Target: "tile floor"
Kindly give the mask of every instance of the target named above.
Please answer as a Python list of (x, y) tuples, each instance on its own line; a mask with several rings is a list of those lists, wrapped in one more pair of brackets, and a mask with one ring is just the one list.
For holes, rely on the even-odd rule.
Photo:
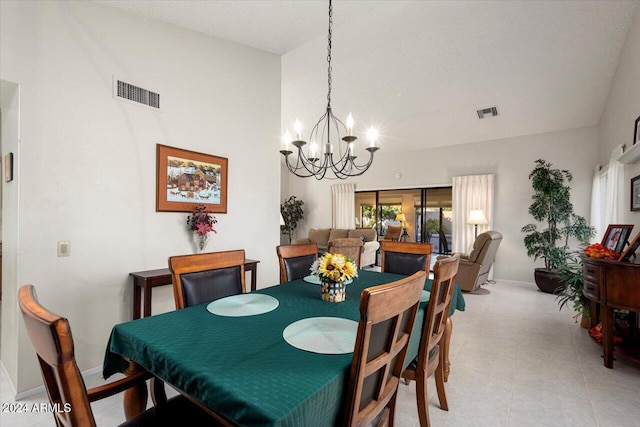
[[(622, 360), (615, 361), (612, 371), (603, 366), (599, 348), (573, 320), (568, 310), (559, 311), (553, 295), (540, 293), (533, 285), (498, 283), (485, 286), (492, 292), (485, 295), (465, 294), (467, 310), (455, 313), (451, 350), (452, 371), (446, 389), (450, 410), (446, 412), (439, 409), (434, 383), (430, 382), (430, 417), (433, 426), (640, 426), (640, 365)], [(400, 385), (396, 426), (417, 427), (418, 422), (413, 385)], [(47, 413), (16, 414), (3, 412), (0, 417), (2, 427), (55, 426), (52, 416)], [(121, 395), (92, 405), (99, 425), (108, 426), (117, 425), (122, 419)], [(0, 399), (3, 403), (12, 402), (5, 378), (0, 375)], [(97, 385), (102, 381), (97, 373), (87, 378), (88, 387)], [(43, 393), (25, 401), (30, 404), (47, 400)]]

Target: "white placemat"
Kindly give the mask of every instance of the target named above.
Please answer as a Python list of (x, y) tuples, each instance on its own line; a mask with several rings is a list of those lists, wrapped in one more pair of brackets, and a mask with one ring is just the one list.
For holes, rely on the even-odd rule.
[[(319, 277), (314, 275), (308, 275), (303, 278), (303, 280), (309, 283), (319, 285), (321, 284), (321, 281)], [(345, 281), (345, 285), (347, 285), (353, 282), (353, 279), (348, 279), (350, 280)]]
[(348, 319), (332, 317), (314, 317), (300, 320), (288, 325), (283, 332), (283, 337), (287, 343), (299, 349), (315, 353), (326, 354), (338, 354), (353, 353), (358, 326), (358, 322)]
[(430, 291), (424, 290), (423, 289), (422, 294), (420, 300), (420, 302), (428, 302), (430, 297)]
[(275, 298), (269, 295), (255, 294), (252, 293), (248, 294), (239, 294), (219, 299), (208, 304), (207, 309), (210, 313), (222, 316), (232, 317), (251, 316), (266, 313), (271, 311), (278, 307), (279, 301)]

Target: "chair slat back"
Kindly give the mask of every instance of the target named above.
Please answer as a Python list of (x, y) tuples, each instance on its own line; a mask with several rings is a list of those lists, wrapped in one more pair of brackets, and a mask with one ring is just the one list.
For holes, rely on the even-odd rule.
[(176, 309), (181, 309), (186, 307), (216, 300), (228, 296), (246, 292), (245, 276), (244, 271), (245, 254), (244, 250), (229, 251), (177, 256), (170, 257), (168, 261), (172, 277)]
[(386, 272), (406, 275), (410, 275), (418, 271), (425, 271), (428, 275), (432, 250), (432, 244), (428, 243), (398, 242), (381, 241), (381, 271)]
[(455, 279), (458, 269), (460, 254), (454, 254), (453, 256), (438, 260), (434, 266), (434, 274), (429, 301), (425, 314), (418, 358), (420, 364), (431, 373), (438, 364), (439, 344), (444, 332), (446, 322), (449, 316), (449, 309), (455, 284)]
[(291, 245), (284, 245), (276, 247), (276, 251), (279, 259), (280, 277), (280, 283), (284, 283), (302, 278), (310, 274), (310, 268), (312, 264), (317, 258), (318, 247), (316, 242), (307, 244)]
[(374, 422), (380, 426), (380, 420), (393, 420), (398, 386), (409, 341), (426, 276), (426, 272), (418, 272), (410, 277), (394, 282), (365, 289), (361, 294), (360, 311), (360, 318), (350, 374), (350, 379), (346, 405), (346, 426), (366, 426)]
[[(49, 311), (40, 305), (32, 285), (24, 285), (18, 291), (18, 302), (30, 340), (37, 354), (50, 403), (59, 407), (61, 411), (53, 412), (57, 427), (66, 426), (73, 426), (92, 427), (96, 425), (91, 409), (87, 395), (86, 387), (75, 360), (73, 339), (68, 320)], [(65, 407), (69, 407), (72, 411), (64, 412)]]

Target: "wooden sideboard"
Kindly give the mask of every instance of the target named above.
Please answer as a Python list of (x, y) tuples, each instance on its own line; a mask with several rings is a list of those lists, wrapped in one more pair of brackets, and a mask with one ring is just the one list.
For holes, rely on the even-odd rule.
[[(613, 368), (614, 350), (616, 355), (627, 357), (640, 361), (640, 346), (638, 346), (638, 327), (635, 313), (640, 312), (640, 263), (621, 262), (609, 260), (595, 259), (582, 255), (584, 284), (583, 293), (591, 302), (591, 316), (592, 328), (598, 321), (598, 312), (599, 319), (602, 324), (602, 341), (604, 364), (607, 368)], [(614, 335), (614, 309), (627, 310), (634, 313), (633, 317), (631, 339), (614, 349), (613, 339)]]

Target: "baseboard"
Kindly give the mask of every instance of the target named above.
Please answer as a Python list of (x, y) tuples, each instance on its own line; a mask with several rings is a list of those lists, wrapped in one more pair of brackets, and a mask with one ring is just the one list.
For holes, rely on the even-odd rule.
[[(14, 385), (10, 379), (3, 363), (0, 360), (0, 367), (3, 371), (4, 375), (7, 379), (13, 395), (15, 396), (15, 401), (19, 401), (41, 393), (47, 394), (44, 385), (42, 385), (17, 393)], [(84, 377), (90, 376), (102, 372), (102, 366), (98, 366), (81, 372), (81, 375)]]
[(535, 286), (535, 283), (533, 282), (518, 281), (505, 279), (499, 279), (493, 278), (492, 280), (497, 283), (504, 283), (517, 285), (522, 286)]

